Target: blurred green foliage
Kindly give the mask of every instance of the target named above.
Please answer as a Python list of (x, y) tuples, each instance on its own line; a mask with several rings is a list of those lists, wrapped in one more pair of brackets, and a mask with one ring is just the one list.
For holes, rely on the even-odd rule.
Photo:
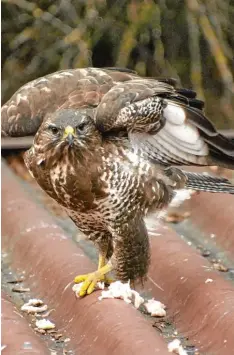
[(19, 0), (2, 0), (2, 97), (3, 103), (23, 84), (36, 78), (60, 69), (93, 66), (99, 67), (108, 66), (117, 66), (126, 67), (137, 70), (139, 74), (147, 76), (162, 76), (178, 78), (183, 85), (195, 89), (200, 97), (206, 100), (206, 111), (210, 118), (221, 128), (234, 128), (234, 85), (233, 81), (234, 69), (234, 0), (228, 0), (124, 0), (62, 0), (58, 1), (42, 0), (35, 1)]

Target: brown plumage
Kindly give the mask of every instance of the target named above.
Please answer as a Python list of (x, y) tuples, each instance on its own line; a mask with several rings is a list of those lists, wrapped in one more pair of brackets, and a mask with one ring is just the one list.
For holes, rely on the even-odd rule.
[[(19, 89), (2, 108), (2, 134), (14, 136), (36, 134), (33, 147), (25, 154), (25, 162), (39, 184), (48, 194), (62, 205), (75, 223), (98, 247), (100, 256), (98, 273), (77, 277), (76, 282), (85, 281), (80, 295), (92, 292), (97, 279), (104, 279), (104, 274), (113, 268), (118, 278), (124, 281), (142, 279), (146, 276), (150, 258), (148, 237), (143, 218), (148, 211), (156, 211), (166, 207), (171, 200), (175, 189), (186, 188), (216, 192), (234, 193), (234, 187), (225, 179), (184, 172), (171, 165), (217, 165), (234, 168), (234, 144), (218, 133), (203, 112), (203, 102), (197, 100), (194, 91), (176, 88), (173, 80), (161, 80), (142, 78), (130, 71), (117, 69), (102, 69), (88, 68), (61, 71), (36, 80)], [(109, 261), (106, 268), (105, 260)]]

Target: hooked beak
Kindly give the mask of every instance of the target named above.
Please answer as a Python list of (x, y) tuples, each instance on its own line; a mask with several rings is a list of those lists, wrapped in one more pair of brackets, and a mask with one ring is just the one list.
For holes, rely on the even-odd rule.
[(74, 142), (75, 134), (74, 128), (70, 126), (67, 126), (65, 129), (63, 138), (65, 138), (68, 142), (69, 146), (72, 146), (73, 142)]

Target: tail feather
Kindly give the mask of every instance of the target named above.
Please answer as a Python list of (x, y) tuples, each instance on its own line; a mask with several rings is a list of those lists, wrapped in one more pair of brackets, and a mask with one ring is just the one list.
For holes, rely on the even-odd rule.
[(197, 173), (187, 172), (183, 171), (187, 179), (185, 186), (188, 189), (217, 193), (225, 193), (234, 194), (234, 185), (227, 179), (220, 177), (212, 176), (205, 173), (201, 174)]

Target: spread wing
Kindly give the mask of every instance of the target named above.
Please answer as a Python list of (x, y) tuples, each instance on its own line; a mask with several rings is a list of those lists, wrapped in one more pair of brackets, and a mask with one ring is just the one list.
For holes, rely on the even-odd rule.
[[(60, 71), (35, 80), (21, 87), (2, 108), (2, 116), (1, 121), (2, 135), (19, 136), (34, 135), (47, 114), (60, 109), (89, 107), (94, 109), (96, 125), (101, 131), (122, 130), (127, 130), (133, 147), (142, 155), (155, 162), (167, 165), (222, 165), (234, 168), (234, 144), (225, 137), (218, 133), (213, 125), (205, 116), (203, 112), (203, 102), (196, 99), (196, 95), (193, 91), (184, 89), (176, 89), (174, 79), (154, 79), (142, 78), (129, 70), (113, 68), (103, 69), (91, 68)], [(135, 122), (140, 119), (140, 131), (132, 129)]]
[[(114, 129), (127, 129), (130, 140), (137, 153), (154, 162), (166, 165), (222, 165), (230, 168), (234, 168), (234, 145), (232, 141), (217, 132), (214, 126), (205, 116), (203, 111), (204, 103), (196, 98), (196, 94), (194, 91), (185, 89), (177, 89), (173, 80), (161, 80), (142, 78), (139, 77), (127, 82), (118, 83), (107, 92), (102, 98), (96, 112), (96, 123), (100, 130), (107, 131)], [(141, 125), (140, 129), (134, 130), (134, 122), (141, 117)], [(149, 126), (154, 127), (154, 131), (150, 132)], [(153, 126), (152, 120), (157, 123)]]
[(121, 69), (111, 69), (105, 70), (94, 68), (87, 68), (85, 69), (79, 69), (63, 70), (37, 79), (21, 87), (1, 109), (1, 130), (3, 136), (19, 136), (34, 135), (38, 129), (46, 115), (59, 109), (91, 107), (96, 107), (99, 103), (103, 95), (117, 82), (122, 82), (128, 80), (132, 80), (135, 76), (133, 71)]

